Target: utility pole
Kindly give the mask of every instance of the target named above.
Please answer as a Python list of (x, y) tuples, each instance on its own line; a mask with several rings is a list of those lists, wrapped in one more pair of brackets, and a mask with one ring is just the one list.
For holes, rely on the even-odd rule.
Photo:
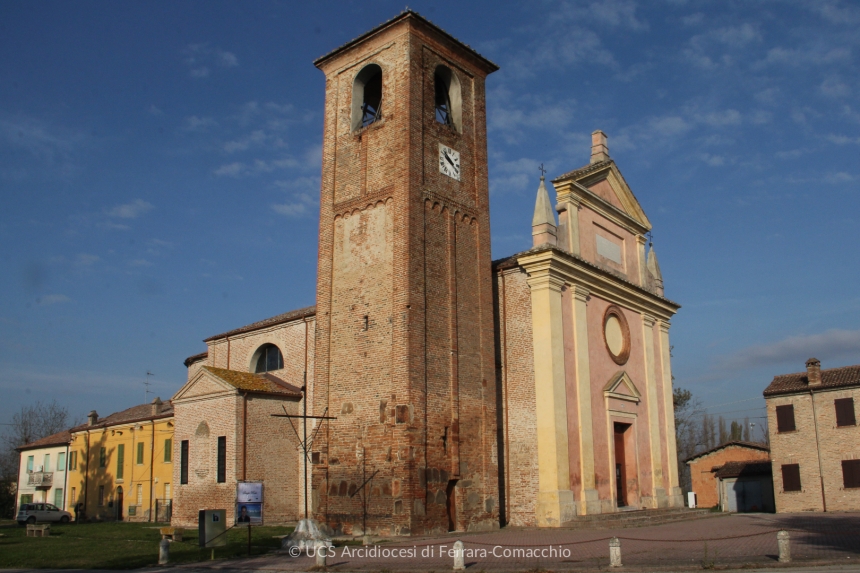
[(149, 387), (151, 383), (150, 381), (150, 377), (155, 375), (151, 372), (152, 371), (147, 370), (146, 375), (146, 379), (144, 383), (145, 389), (145, 396), (144, 403), (148, 403), (148, 394), (152, 392), (149, 391)]

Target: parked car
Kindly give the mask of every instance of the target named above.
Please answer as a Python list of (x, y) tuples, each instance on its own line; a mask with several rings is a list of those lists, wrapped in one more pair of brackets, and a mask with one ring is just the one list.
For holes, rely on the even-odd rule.
[(52, 504), (44, 503), (30, 503), (21, 505), (17, 516), (17, 520), (20, 525), (31, 524), (39, 522), (52, 522), (67, 523), (71, 520), (72, 516), (69, 512), (61, 510)]

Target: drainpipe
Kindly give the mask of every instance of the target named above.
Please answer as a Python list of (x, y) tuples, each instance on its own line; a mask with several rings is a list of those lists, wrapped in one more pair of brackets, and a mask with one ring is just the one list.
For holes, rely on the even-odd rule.
[(823, 507), (823, 511), (827, 513), (826, 499), (825, 494), (823, 474), (823, 470), (820, 445), (816, 411), (815, 406), (813, 390), (810, 387), (809, 392), (812, 404), (813, 417), (818, 458), (819, 474)]
[(154, 444), (155, 426), (155, 422), (154, 418), (151, 422), (152, 431), (151, 434), (151, 447), (150, 480), (150, 486), (149, 521), (153, 522), (153, 508), (154, 486), (153, 475), (155, 455)]
[(90, 431), (88, 427), (87, 431), (86, 448), (86, 461), (85, 479), (84, 502), (84, 514), (88, 513), (88, 489), (90, 462)]
[(242, 479), (243, 481), (247, 480), (247, 471), (246, 473), (247, 465), (247, 391), (242, 394), (243, 398), (243, 423), (242, 446)]
[(64, 460), (64, 468), (63, 499), (63, 510), (66, 510), (67, 506), (68, 486), (68, 474), (69, 444), (67, 444), (66, 449), (66, 454)]

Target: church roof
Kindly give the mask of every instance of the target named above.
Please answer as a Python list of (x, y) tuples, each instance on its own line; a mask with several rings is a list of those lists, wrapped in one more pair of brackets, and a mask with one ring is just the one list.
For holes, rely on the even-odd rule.
[(187, 367), (199, 361), (206, 359), (208, 356), (208, 351), (205, 351), (198, 354), (190, 356), (184, 360), (184, 365)]
[(761, 443), (733, 440), (735, 441), (730, 441), (705, 451), (696, 454), (686, 459), (684, 463), (689, 463), (695, 459), (709, 455), (725, 448), (733, 446), (758, 450), (768, 452), (770, 451), (768, 445)]
[[(824, 390), (841, 387), (860, 386), (860, 364), (838, 368), (826, 369), (821, 369), (821, 384), (811, 388), (813, 391)], [(808, 380), (807, 371), (802, 372), (775, 376), (770, 384), (763, 392), (765, 397), (776, 395), (810, 391)]]
[(71, 439), (71, 434), (69, 430), (64, 430), (62, 431), (42, 438), (16, 448), (18, 451), (22, 451), (31, 449), (35, 449), (52, 446), (60, 446), (69, 444)]
[(553, 184), (569, 179), (575, 179), (582, 176), (601, 169), (613, 163), (613, 159), (608, 159), (606, 160), (590, 164), (563, 174), (552, 180)]
[(639, 285), (627, 280), (624, 278), (590, 262), (570, 252), (555, 245), (546, 243), (525, 251), (523, 251), (491, 262), (492, 272), (514, 268), (518, 266), (518, 259), (523, 256), (544, 251), (548, 249), (552, 249), (573, 259), (579, 264), (585, 265), (601, 273), (610, 274), (614, 279), (622, 282), (634, 288), (647, 293), (675, 306), (681, 308), (679, 304), (665, 297), (644, 289)]
[[(206, 338), (203, 342), (208, 342), (231, 336), (256, 330), (263, 328), (309, 317), (315, 316), (316, 306), (310, 306), (303, 308), (294, 310), (278, 315), (229, 331)], [(199, 355), (189, 357), (189, 361)]]
[(277, 394), (300, 398), (302, 394), (301, 389), (270, 373), (258, 374), (225, 369), (208, 366), (204, 366), (203, 369), (239, 390), (256, 393)]
[(426, 25), (439, 34), (448, 40), (464, 48), (488, 68), (489, 73), (499, 70), (499, 66), (494, 63), (480, 54), (470, 46), (457, 39), (441, 28), (414, 11), (407, 9), (400, 14), (326, 54), (313, 61), (314, 65), (318, 67), (324, 62), (339, 53), (349, 48), (384, 29), (392, 26), (401, 21), (408, 19), (414, 19)]

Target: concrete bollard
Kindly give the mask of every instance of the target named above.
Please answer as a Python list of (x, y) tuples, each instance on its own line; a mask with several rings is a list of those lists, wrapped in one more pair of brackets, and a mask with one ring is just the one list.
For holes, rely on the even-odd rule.
[(315, 547), (316, 553), (315, 565), (320, 568), (326, 568), (326, 558), (328, 547), (322, 544), (319, 544)]
[(782, 563), (787, 563), (791, 561), (790, 548), (790, 539), (789, 532), (785, 530), (780, 530), (777, 535), (778, 548), (779, 556), (778, 561)]
[(458, 539), (454, 544), (453, 548), (455, 553), (454, 558), (454, 565), (453, 570), (458, 571), (465, 570), (464, 543)]
[(370, 535), (364, 535), (362, 538), (362, 545), (365, 546), (371, 546), (372, 544), (372, 539)]
[(616, 537), (611, 538), (609, 543), (610, 559), (610, 567), (622, 567), (621, 554), (621, 545), (620, 540)]
[(169, 562), (169, 553), (170, 541), (167, 539), (162, 539), (159, 543), (159, 552), (158, 565), (167, 565)]

